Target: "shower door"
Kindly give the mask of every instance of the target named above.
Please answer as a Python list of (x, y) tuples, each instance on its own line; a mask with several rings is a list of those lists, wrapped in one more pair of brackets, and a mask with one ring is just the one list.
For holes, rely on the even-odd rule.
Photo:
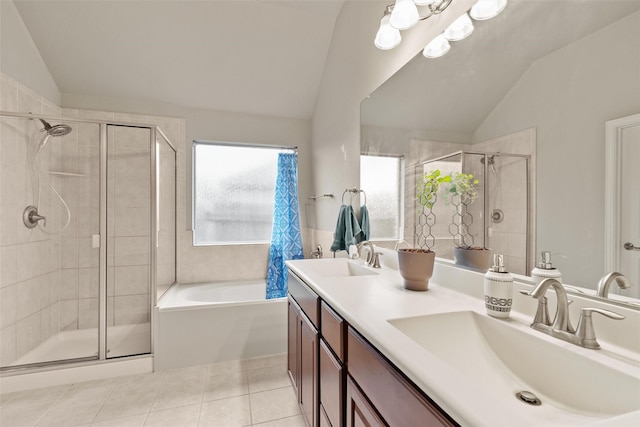
[(106, 297), (107, 305), (105, 358), (112, 358), (147, 353), (151, 352), (150, 330), (151, 304), (151, 240), (152, 185), (151, 160), (155, 145), (151, 143), (154, 128), (108, 125), (106, 129), (107, 136), (106, 223)]
[[(64, 124), (56, 120), (44, 121), (34, 117), (16, 116), (0, 116), (0, 369), (12, 369), (19, 366), (38, 365), (59, 361), (96, 359), (99, 354), (98, 330), (100, 315), (99, 292), (99, 273), (100, 253), (98, 236), (100, 232), (99, 163), (100, 125), (64, 119)], [(27, 207), (34, 207), (43, 219), (29, 228), (22, 219)], [(66, 128), (65, 132), (54, 133), (48, 130)]]

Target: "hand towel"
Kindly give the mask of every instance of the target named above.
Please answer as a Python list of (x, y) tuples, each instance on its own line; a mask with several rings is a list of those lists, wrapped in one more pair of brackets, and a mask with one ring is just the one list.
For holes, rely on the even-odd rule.
[(368, 210), (366, 205), (362, 205), (360, 209), (361, 218), (360, 223), (362, 236), (361, 236), (363, 241), (370, 239), (370, 223)]
[(346, 250), (347, 247), (344, 239), (345, 237), (347, 217), (347, 205), (341, 205), (338, 217), (334, 234), (334, 240), (331, 246), (330, 250), (334, 252), (341, 250)]

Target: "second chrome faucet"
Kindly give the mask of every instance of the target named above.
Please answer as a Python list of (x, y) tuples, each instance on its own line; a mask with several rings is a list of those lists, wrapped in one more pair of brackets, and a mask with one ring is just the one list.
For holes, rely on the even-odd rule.
[[(548, 278), (543, 280), (527, 294), (539, 300), (538, 310), (531, 325), (532, 328), (552, 336), (582, 347), (599, 350), (600, 346), (596, 338), (592, 322), (592, 313), (597, 313), (616, 320), (621, 320), (625, 317), (608, 310), (593, 308), (582, 308), (580, 311), (580, 316), (577, 327), (574, 329), (570, 323), (569, 308), (569, 301), (565, 290), (561, 283), (557, 280), (552, 278)], [(557, 304), (556, 314), (553, 323), (550, 319), (547, 310), (546, 298), (545, 294), (549, 288), (553, 288), (556, 294)]]

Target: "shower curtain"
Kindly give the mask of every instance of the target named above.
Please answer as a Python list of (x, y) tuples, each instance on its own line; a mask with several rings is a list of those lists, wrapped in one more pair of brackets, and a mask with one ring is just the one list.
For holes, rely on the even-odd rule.
[(267, 299), (285, 297), (287, 293), (287, 278), (285, 261), (293, 259), (303, 259), (303, 253), (300, 229), (297, 184), (297, 153), (280, 153), (278, 159), (278, 170), (275, 193), (274, 215), (267, 276)]

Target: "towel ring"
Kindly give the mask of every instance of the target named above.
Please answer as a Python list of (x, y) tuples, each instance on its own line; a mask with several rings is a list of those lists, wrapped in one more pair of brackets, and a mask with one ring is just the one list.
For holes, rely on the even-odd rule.
[(344, 198), (345, 194), (350, 193), (350, 198), (349, 202), (350, 206), (352, 203), (354, 193), (355, 194), (362, 193), (364, 197), (364, 201), (363, 205), (366, 205), (366, 193), (363, 189), (359, 190), (358, 189), (354, 187), (353, 189), (345, 189), (342, 195), (341, 200), (341, 204), (344, 205)]

